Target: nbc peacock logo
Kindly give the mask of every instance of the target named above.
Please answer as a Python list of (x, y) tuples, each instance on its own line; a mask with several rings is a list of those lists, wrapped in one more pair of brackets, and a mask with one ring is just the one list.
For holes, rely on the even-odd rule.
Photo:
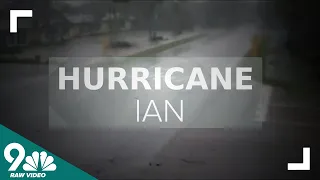
[(11, 179), (20, 180), (52, 180), (67, 179), (96, 180), (96, 178), (87, 173), (64, 160), (58, 156), (51, 152), (38, 145), (15, 132), (0, 124), (0, 180), (7, 180)]
[[(27, 156), (25, 159), (26, 163), (23, 165), (23, 169), (26, 171), (39, 171), (37, 170), (46, 171), (55, 171), (56, 169), (56, 165), (53, 163), (54, 159), (52, 156), (48, 156), (46, 152), (44, 151), (43, 151), (40, 153), (36, 151), (35, 150), (32, 154), (32, 156)], [(40, 165), (39, 163), (40, 160)]]
[[(52, 156), (48, 156), (47, 152), (43, 151), (39, 152), (38, 151), (34, 151), (31, 155), (32, 156), (26, 156), (25, 158), (25, 150), (23, 146), (21, 144), (17, 143), (9, 143), (4, 150), (4, 156), (5, 158), (11, 165), (8, 170), (10, 173), (9, 177), (12, 178), (45, 178), (46, 176), (46, 172), (51, 172), (56, 171), (57, 167)], [(19, 172), (19, 167), (23, 160), (25, 160), (24, 164), (22, 166), (22, 170), (26, 172)], [(11, 153), (13, 150), (18, 151), (18, 155), (16, 156), (12, 156)]]

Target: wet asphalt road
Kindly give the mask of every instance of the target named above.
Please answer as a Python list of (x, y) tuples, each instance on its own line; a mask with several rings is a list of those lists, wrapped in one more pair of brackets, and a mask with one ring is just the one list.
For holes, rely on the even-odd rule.
[[(257, 110), (261, 101), (261, 89), (254, 91), (215, 91), (205, 92), (201, 90), (174, 92), (165, 90), (158, 92), (151, 91), (121, 92), (109, 92), (106, 88), (93, 93), (87, 90), (76, 92), (72, 91), (58, 92), (51, 89), (56, 85), (50, 78), (48, 95), (48, 77), (36, 77), (22, 82), (33, 82), (22, 86), (18, 85), (5, 91), (6, 95), (2, 102), (6, 103), (5, 116), (8, 120), (7, 125), (14, 124), (17, 131), (23, 130), (25, 136), (59, 156), (74, 164), (100, 179), (131, 178), (166, 178), (170, 179), (187, 178), (208, 178), (212, 179), (229, 178), (271, 178), (284, 176), (292, 178), (301, 177), (296, 175), (286, 174), (286, 164), (288, 160), (298, 161), (302, 158), (296, 154), (302, 151), (299, 145), (288, 142), (288, 146), (298, 149), (290, 154), (283, 148), (283, 144), (277, 140), (274, 133), (261, 129), (261, 118)], [(122, 65), (129, 69), (134, 66), (141, 66), (149, 68), (160, 66), (166, 68), (174, 66), (181, 66), (187, 69), (196, 66), (204, 67), (213, 66), (223, 67), (228, 66), (234, 67), (240, 62), (241, 58), (250, 48), (250, 39), (254, 33), (254, 29), (247, 27), (242, 27), (219, 36), (211, 34), (204, 38), (166, 51), (158, 54), (156, 61), (140, 60)], [(142, 128), (135, 124), (131, 124), (135, 119), (135, 100), (139, 99), (144, 105), (151, 99), (161, 101), (165, 98), (176, 104), (182, 98), (185, 103), (185, 117), (193, 122), (201, 120), (209, 123), (205, 127), (184, 129), (178, 128), (171, 128), (159, 129), (159, 123), (151, 123), (152, 127)], [(56, 129), (48, 132), (44, 129), (51, 123), (62, 125), (65, 129)], [(77, 124), (90, 125), (91, 128), (79, 130), (67, 130)], [(118, 128), (108, 127), (110, 120), (113, 124), (122, 125)], [(229, 57), (226, 61), (220, 60), (212, 61), (217, 57)], [(181, 57), (173, 62), (168, 57)], [(177, 77), (178, 82), (183, 81), (186, 77)], [(49, 123), (42, 120), (49, 118)], [(280, 156), (287, 153), (287, 157)], [(209, 58), (210, 60), (195, 57)], [(160, 114), (164, 113), (162, 107)]]

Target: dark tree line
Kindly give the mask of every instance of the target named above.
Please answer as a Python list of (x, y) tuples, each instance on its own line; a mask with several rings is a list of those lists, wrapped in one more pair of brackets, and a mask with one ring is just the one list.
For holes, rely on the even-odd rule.
[(287, 47), (290, 51), (292, 55), (309, 62), (313, 62), (312, 64), (320, 65), (318, 60), (315, 59), (318, 52), (318, 47), (319, 39), (318, 34), (319, 30), (318, 21), (319, 23), (318, 14), (318, 7), (316, 1), (293, 1), (286, 0), (282, 1), (277, 1), (276, 4), (278, 16), (286, 29), (288, 36)]

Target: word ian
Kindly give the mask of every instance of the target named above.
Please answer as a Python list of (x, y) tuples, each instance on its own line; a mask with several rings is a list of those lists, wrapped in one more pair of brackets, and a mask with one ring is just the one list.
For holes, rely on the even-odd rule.
[[(183, 122), (183, 100), (180, 101), (180, 116), (179, 114), (173, 107), (171, 103), (167, 100), (165, 100), (165, 110), (164, 112), (165, 116), (164, 121), (163, 121), (161, 117), (158, 109), (153, 99), (149, 103), (145, 113), (144, 114), (142, 119), (141, 122), (145, 122), (147, 117), (155, 117), (160, 121), (158, 122), (168, 122), (168, 109), (170, 108), (175, 115), (179, 120), (181, 122)], [(137, 100), (137, 122), (140, 122), (140, 102), (141, 101)], [(154, 114), (150, 113), (151, 106), (155, 113)]]

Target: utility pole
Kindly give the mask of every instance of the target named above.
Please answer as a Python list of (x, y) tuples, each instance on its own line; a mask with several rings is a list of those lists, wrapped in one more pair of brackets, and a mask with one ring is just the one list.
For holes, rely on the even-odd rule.
[(156, 2), (150, 1), (152, 2), (147, 2), (150, 3), (148, 7), (148, 11), (147, 15), (149, 20), (149, 40), (153, 41), (152, 40), (156, 37), (156, 32), (155, 27), (157, 16), (156, 10), (157, 2)]

